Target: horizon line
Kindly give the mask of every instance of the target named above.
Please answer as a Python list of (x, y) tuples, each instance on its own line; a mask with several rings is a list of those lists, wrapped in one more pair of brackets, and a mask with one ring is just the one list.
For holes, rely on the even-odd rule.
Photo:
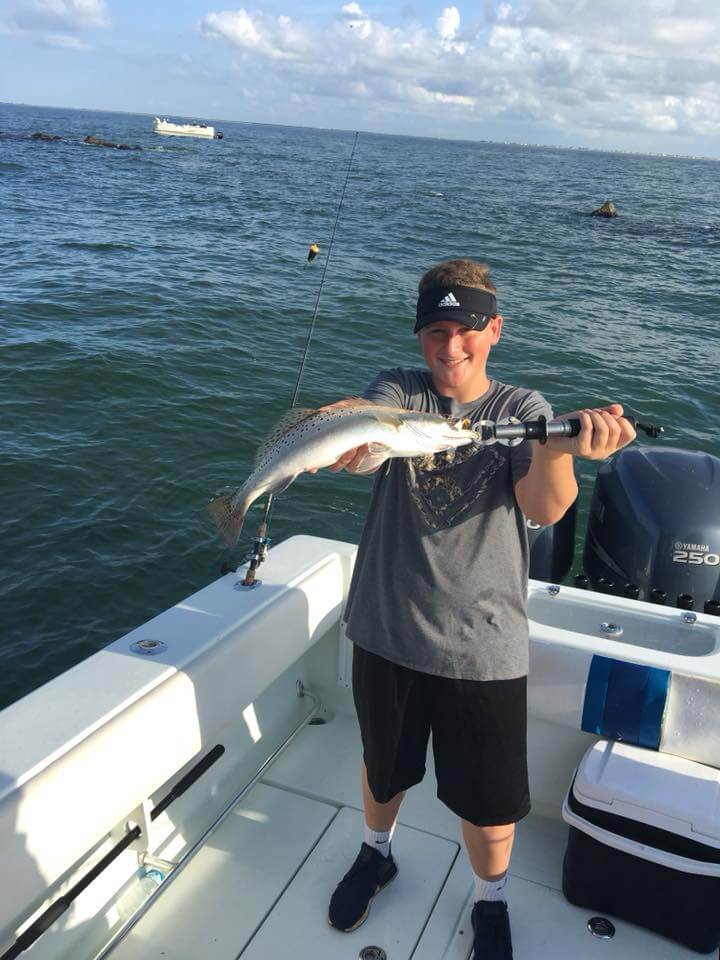
[[(329, 127), (251, 120), (234, 120), (210, 117), (204, 122), (267, 126), (345, 133), (355, 133), (383, 137), (398, 137), (446, 142), (491, 144), (497, 146), (512, 146), (539, 149), (548, 149), (572, 152), (604, 153), (628, 156), (644, 156), (663, 159), (677, 159), (701, 161), (720, 162), (720, 157), (706, 155), (680, 154), (602, 147), (575, 146), (525, 141), (470, 139), (448, 136), (431, 136), (424, 134), (387, 133), (369, 130), (358, 130), (353, 127)], [(89, 107), (71, 107), (0, 100), (0, 106), (23, 107), (81, 112), (116, 114), (122, 116), (157, 117), (159, 113)], [(189, 115), (174, 112), (174, 116), (185, 120), (190, 119)]]

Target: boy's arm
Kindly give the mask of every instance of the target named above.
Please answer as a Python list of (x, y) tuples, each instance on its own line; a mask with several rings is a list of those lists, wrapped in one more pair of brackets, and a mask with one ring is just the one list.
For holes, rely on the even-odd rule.
[(544, 526), (559, 521), (577, 497), (578, 490), (573, 468), (573, 455), (593, 460), (606, 459), (632, 441), (636, 434), (629, 422), (622, 417), (623, 409), (620, 404), (612, 404), (607, 407), (585, 410), (563, 415), (562, 419), (577, 418), (581, 423), (581, 430), (576, 438), (549, 438), (544, 446), (533, 440), (532, 463), (526, 475), (518, 480), (514, 487), (516, 500), (526, 517)]
[(573, 459), (572, 455), (543, 447), (536, 441), (531, 441), (533, 446), (532, 461), (527, 474), (516, 482), (514, 488), (516, 500), (525, 517), (543, 526), (549, 525), (559, 521), (576, 498), (578, 491), (573, 468)]

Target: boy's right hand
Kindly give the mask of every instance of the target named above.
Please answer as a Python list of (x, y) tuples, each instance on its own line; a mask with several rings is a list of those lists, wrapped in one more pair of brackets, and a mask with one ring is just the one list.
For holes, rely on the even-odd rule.
[[(355, 473), (369, 452), (367, 444), (346, 451), (335, 463), (326, 467), (332, 472), (339, 472), (344, 469), (350, 473)], [(312, 474), (316, 474), (320, 468), (310, 468), (307, 472)], [(363, 471), (363, 473), (373, 473), (382, 464), (378, 464), (378, 466), (371, 470)]]
[[(363, 445), (351, 449), (342, 455), (335, 463), (327, 468), (332, 472), (339, 472), (344, 469), (350, 473), (355, 473), (357, 469), (368, 454), (368, 444)], [(369, 472), (375, 472), (374, 470)]]

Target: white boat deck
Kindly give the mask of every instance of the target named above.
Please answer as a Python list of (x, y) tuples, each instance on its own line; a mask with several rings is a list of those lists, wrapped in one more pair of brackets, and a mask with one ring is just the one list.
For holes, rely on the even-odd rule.
[[(327, 924), (327, 905), (334, 886), (354, 860), (362, 837), (362, 808), (359, 778), (361, 752), (356, 720), (340, 712), (328, 724), (307, 726), (174, 880), (158, 891), (154, 904), (111, 953), (113, 960), (251, 960), (312, 956), (314, 960), (356, 960), (363, 946), (382, 946), (390, 960), (467, 960), (471, 950), (471, 871), (460, 841), (457, 820), (437, 801), (431, 761), (425, 781), (407, 794), (392, 847), (400, 869), (397, 879), (375, 900), (366, 923), (348, 935), (334, 930)], [(610, 942), (594, 938), (586, 928), (591, 911), (570, 906), (561, 893), (561, 868), (567, 829), (562, 821), (532, 814), (519, 825), (511, 865), (508, 895), (516, 959), (589, 960), (593, 958), (679, 960), (696, 955), (665, 939), (611, 917), (617, 932)]]

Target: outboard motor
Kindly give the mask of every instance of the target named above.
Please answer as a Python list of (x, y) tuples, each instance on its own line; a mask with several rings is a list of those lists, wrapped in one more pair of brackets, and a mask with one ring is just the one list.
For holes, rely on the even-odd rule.
[(529, 577), (557, 584), (561, 584), (570, 569), (573, 561), (576, 517), (576, 500), (559, 522), (548, 526), (541, 526), (530, 520), (526, 521), (529, 549)]
[(716, 614), (720, 614), (720, 458), (701, 452), (632, 445), (598, 469), (585, 539), (584, 570), (592, 589)]

